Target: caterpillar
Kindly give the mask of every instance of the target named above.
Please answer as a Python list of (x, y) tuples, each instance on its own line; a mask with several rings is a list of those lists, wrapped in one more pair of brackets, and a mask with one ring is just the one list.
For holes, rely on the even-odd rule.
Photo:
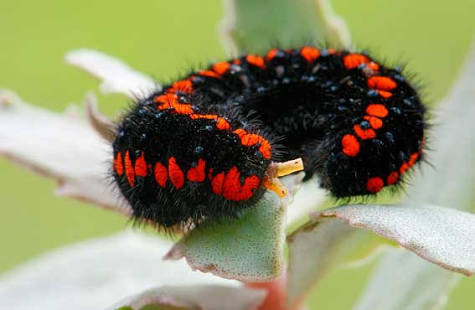
[(199, 223), (202, 219), (236, 215), (242, 209), (248, 207), (262, 195), (263, 180), (271, 162), (303, 157), (306, 179), (317, 174), (323, 186), (336, 197), (375, 194), (386, 186), (399, 184), (407, 170), (421, 160), (423, 153), (425, 121), (425, 109), (415, 88), (408, 82), (399, 69), (386, 67), (364, 53), (304, 46), (297, 49), (271, 49), (263, 56), (250, 54), (227, 61), (217, 62), (202, 70), (194, 72), (141, 100), (125, 116), (119, 126), (117, 138), (113, 143), (113, 175), (122, 193), (132, 206), (135, 217), (152, 221), (166, 227), (186, 222)]

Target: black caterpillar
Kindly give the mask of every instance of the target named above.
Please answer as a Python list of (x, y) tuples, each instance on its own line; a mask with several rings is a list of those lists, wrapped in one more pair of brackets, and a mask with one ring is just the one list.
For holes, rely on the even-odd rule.
[(380, 191), (383, 187), (399, 183), (408, 169), (421, 159), (424, 141), (425, 109), (415, 89), (408, 83), (399, 70), (385, 67), (364, 54), (305, 46), (299, 49), (272, 49), (263, 57), (251, 54), (224, 62), (215, 63), (206, 70), (195, 72), (141, 101), (124, 117), (113, 145), (114, 153), (114, 176), (123, 194), (131, 204), (136, 218), (149, 220), (166, 227), (188, 222), (199, 223), (203, 218), (234, 215), (260, 197), (263, 191), (261, 186), (271, 160), (289, 160), (302, 156), (307, 179), (315, 174), (320, 178), (322, 186), (338, 197), (372, 194)]

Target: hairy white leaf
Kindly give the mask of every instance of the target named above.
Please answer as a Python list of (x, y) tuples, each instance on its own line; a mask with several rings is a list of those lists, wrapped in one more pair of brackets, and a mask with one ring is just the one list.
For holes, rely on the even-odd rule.
[(391, 310), (402, 310), (439, 309), (445, 305), (447, 301), (447, 297), (445, 293), (439, 294), (439, 292), (447, 292), (457, 283), (457, 279), (452, 272), (440, 268), (421, 259), (413, 253), (399, 249), (390, 249), (384, 256), (369, 281), (364, 294), (355, 305), (354, 310), (378, 309)]
[(97, 100), (93, 93), (88, 93), (86, 96), (86, 115), (88, 120), (90, 124), (103, 139), (110, 142), (114, 141), (116, 134), (117, 129), (115, 124), (99, 111), (97, 104)]
[(314, 285), (324, 276), (327, 271), (335, 262), (336, 258), (340, 252), (343, 243), (354, 230), (341, 220), (322, 220), (322, 221), (311, 223), (301, 228), (293, 234), (288, 237), (290, 249), (290, 253), (287, 288), (288, 292), (288, 303), (291, 309), (297, 305), (301, 304)]
[[(451, 92), (442, 103), (439, 116), (428, 140), (429, 145), (433, 152), (429, 152), (428, 157), (434, 168), (425, 169), (420, 173), (416, 173), (415, 178), (410, 182), (414, 184), (408, 191), (408, 200), (412, 203), (431, 203), (468, 211), (473, 210), (475, 174), (475, 135), (471, 134), (475, 131), (475, 106), (472, 101), (475, 96), (475, 47), (472, 51), (462, 73), (457, 80)], [(388, 253), (379, 266), (374, 272), (355, 309), (416, 310), (431, 310), (442, 309), (450, 291), (460, 280), (460, 275), (448, 272), (421, 260), (417, 260), (411, 252)], [(386, 292), (391, 292), (389, 298), (380, 298)]]
[(4, 274), (0, 278), (0, 309), (30, 310), (35, 309), (61, 310), (66, 309), (74, 310), (95, 309), (103, 309), (112, 305), (125, 296), (141, 293), (146, 290), (162, 285), (176, 286), (181, 285), (221, 285), (236, 288), (240, 285), (235, 281), (222, 279), (198, 272), (191, 271), (183, 262), (165, 262), (161, 259), (171, 245), (171, 243), (158, 238), (137, 233), (125, 232), (109, 237), (94, 239), (69, 246), (42, 255), (36, 259)]
[(133, 98), (139, 95), (145, 95), (154, 90), (160, 89), (159, 85), (149, 77), (141, 73), (134, 70), (129, 66), (120, 60), (116, 58), (95, 50), (89, 49), (81, 49), (69, 52), (66, 56), (66, 62), (82, 69), (102, 81), (100, 88), (104, 93), (121, 93)]
[(312, 218), (317, 221), (323, 217), (334, 217), (345, 220), (351, 226), (368, 230), (394, 241), (425, 259), (450, 270), (469, 275), (475, 274), (475, 215), (453, 209), (429, 205), (351, 205), (326, 210), (315, 214)]
[(169, 285), (148, 290), (138, 295), (127, 299), (108, 309), (113, 310), (126, 306), (130, 307), (134, 310), (139, 310), (148, 305), (154, 305), (173, 306), (188, 309), (213, 310), (220, 310), (224, 309), (231, 310), (252, 310), (257, 308), (263, 301), (266, 295), (266, 291), (261, 289), (254, 289), (242, 287), (236, 287), (212, 285), (198, 285), (168, 286)]
[[(308, 218), (308, 214), (313, 210), (316, 210), (328, 196), (328, 192), (320, 187), (318, 178), (314, 177), (304, 183), (301, 183), (301, 178), (304, 174), (302, 173), (295, 176), (284, 177), (282, 181), (289, 190), (293, 196), (290, 204), (287, 208), (287, 224), (291, 225), (292, 223), (305, 217)], [(298, 183), (293, 183), (293, 181), (298, 181)]]
[(14, 93), (7, 91), (0, 91), (0, 154), (32, 170), (57, 180), (59, 184), (57, 191), (58, 195), (76, 198), (97, 204), (104, 207), (118, 211), (126, 215), (130, 215), (130, 208), (125, 202), (120, 200), (119, 192), (109, 178), (108, 172), (112, 159), (112, 151), (109, 143), (102, 139), (83, 117), (75, 113), (54, 113), (25, 103)]

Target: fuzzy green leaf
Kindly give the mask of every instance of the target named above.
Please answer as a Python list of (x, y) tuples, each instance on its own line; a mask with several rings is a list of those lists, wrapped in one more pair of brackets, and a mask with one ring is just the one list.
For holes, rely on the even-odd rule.
[(285, 217), (285, 207), (280, 199), (272, 192), (266, 192), (254, 207), (244, 210), (239, 218), (220, 222), (206, 222), (193, 230), (173, 247), (167, 255), (167, 259), (178, 259), (185, 257), (191, 267), (204, 272), (210, 272), (224, 278), (237, 279), (243, 281), (264, 281), (274, 278), (279, 275), (283, 266), (283, 256)]

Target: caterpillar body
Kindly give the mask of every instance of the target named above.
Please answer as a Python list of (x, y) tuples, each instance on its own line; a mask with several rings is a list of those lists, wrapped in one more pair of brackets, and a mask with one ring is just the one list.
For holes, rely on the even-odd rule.
[(166, 227), (187, 222), (198, 223), (204, 218), (236, 215), (243, 208), (250, 206), (262, 193), (262, 183), (271, 160), (288, 160), (302, 156), (307, 179), (316, 174), (320, 178), (322, 186), (338, 197), (373, 194), (380, 191), (383, 187), (398, 184), (407, 170), (422, 158), (425, 122), (425, 109), (415, 89), (397, 69), (385, 67), (366, 54), (305, 46), (298, 49), (273, 49), (263, 56), (249, 54), (238, 58), (212, 64), (207, 69), (194, 72), (146, 98), (138, 101), (134, 108), (123, 118), (113, 145), (114, 155), (113, 174), (123, 194), (132, 206), (135, 217), (152, 221)]

